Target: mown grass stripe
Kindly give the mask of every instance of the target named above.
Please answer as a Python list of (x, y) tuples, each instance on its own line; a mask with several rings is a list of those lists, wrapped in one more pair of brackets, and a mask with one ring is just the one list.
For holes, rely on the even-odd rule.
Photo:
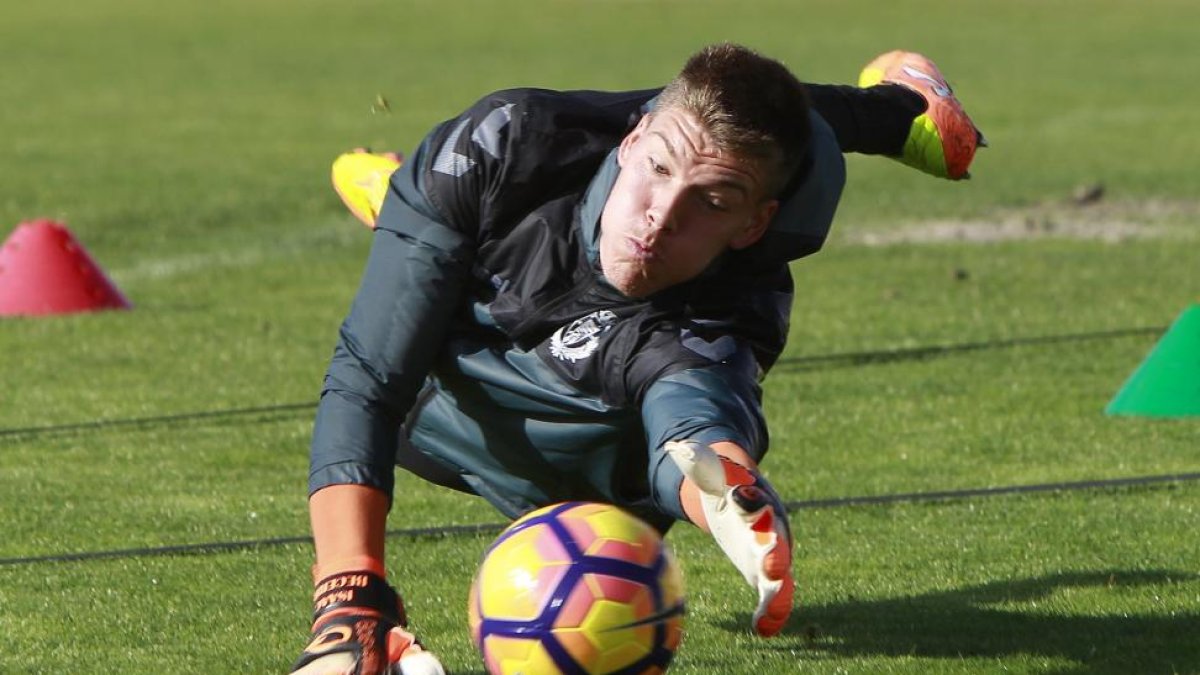
[[(922, 346), (899, 349), (851, 352), (793, 357), (778, 360), (775, 369), (791, 369), (814, 370), (823, 368), (856, 367), (882, 363), (927, 359), (950, 354), (1027, 346), (1056, 344), (1072, 342), (1120, 338), (1164, 333), (1168, 327), (1157, 326), (1057, 335), (1023, 337), (1001, 340)], [(308, 411), (315, 408), (316, 402), (302, 403), (296, 402), (253, 407), (191, 412), (147, 417), (106, 419), (51, 425), (0, 429), (0, 441), (10, 438), (79, 433), (124, 428), (135, 430), (148, 429), (159, 425), (266, 414), (270, 415), (298, 411)]]
[[(1174, 474), (983, 488), (861, 496), (786, 502), (785, 506), (790, 513), (806, 509), (834, 508), (905, 503), (937, 502), (958, 499), (985, 498), (1008, 495), (1111, 489), (1135, 486), (1152, 486), (1196, 481), (1200, 480), (1200, 472)], [(312, 543), (311, 536), (290, 536), (274, 538), (81, 552), (10, 558), (0, 558), (0, 567), (49, 563), (59, 563), (174, 555), (200, 555), (293, 544)], [(451, 525), (390, 530), (385, 534), (389, 538), (419, 538), (498, 533), (506, 526), (501, 522), (468, 525)]]

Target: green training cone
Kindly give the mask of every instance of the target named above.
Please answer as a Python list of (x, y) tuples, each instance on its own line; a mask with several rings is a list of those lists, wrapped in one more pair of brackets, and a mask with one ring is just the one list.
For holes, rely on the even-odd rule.
[(1166, 417), (1200, 416), (1200, 305), (1192, 305), (1181, 314), (1109, 403), (1105, 412), (1110, 415), (1132, 415)]

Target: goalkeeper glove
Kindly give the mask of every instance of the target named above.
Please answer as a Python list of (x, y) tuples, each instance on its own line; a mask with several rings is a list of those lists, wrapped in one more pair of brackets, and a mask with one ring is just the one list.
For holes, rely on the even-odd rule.
[(786, 510), (778, 496), (758, 472), (720, 456), (707, 445), (687, 440), (667, 442), (664, 448), (688, 479), (699, 488), (701, 503), (709, 530), (720, 547), (752, 588), (758, 592), (758, 604), (752, 618), (753, 629), (761, 636), (768, 637), (777, 634), (783, 627), (791, 611), (794, 594), (794, 581), (791, 573), (792, 557), (792, 541)]
[(900, 157), (895, 158), (903, 163), (935, 176), (956, 180), (970, 178), (968, 168), (978, 147), (987, 147), (986, 140), (962, 107), (950, 86), (937, 67), (929, 58), (917, 53), (897, 50), (880, 55), (864, 67), (859, 77), (859, 87), (867, 87), (882, 83), (891, 83), (905, 86), (923, 97), (927, 105), (926, 111), (914, 119)]
[(314, 619), (310, 641), (293, 667), (292, 675), (444, 675), (444, 670), (437, 658), (423, 649), (413, 634), (404, 629), (407, 623), (402, 601), (396, 592), (380, 575), (371, 571), (357, 570), (332, 574), (318, 582), (314, 594)]

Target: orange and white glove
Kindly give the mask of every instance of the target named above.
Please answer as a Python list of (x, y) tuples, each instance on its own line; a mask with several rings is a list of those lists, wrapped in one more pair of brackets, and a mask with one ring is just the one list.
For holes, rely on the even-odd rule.
[(795, 589), (792, 573), (792, 540), (785, 507), (770, 485), (758, 472), (719, 455), (706, 444), (685, 440), (667, 442), (664, 448), (686, 477), (699, 488), (701, 504), (709, 531), (723, 551), (758, 595), (758, 603), (752, 617), (753, 629), (762, 637), (774, 636), (784, 627), (791, 612)]
[(405, 629), (407, 621), (401, 599), (379, 572), (369, 569), (338, 572), (318, 580), (314, 594), (314, 620), (310, 642), (293, 666), (292, 675), (444, 675), (444, 670), (437, 658), (423, 649), (413, 634)]

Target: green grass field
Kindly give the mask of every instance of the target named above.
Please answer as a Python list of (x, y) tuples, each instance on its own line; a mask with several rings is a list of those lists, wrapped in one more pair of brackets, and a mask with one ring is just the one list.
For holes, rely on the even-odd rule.
[[(492, 89), (522, 84), (566, 88), (641, 88), (663, 83), (696, 46), (718, 40), (741, 41), (787, 62), (804, 80), (849, 82), (875, 53), (898, 47), (922, 50), (937, 61), (990, 141), (964, 185), (938, 181), (881, 158), (854, 157), (834, 235), (824, 252), (795, 266), (799, 292), (788, 351), (765, 385), (774, 445), (764, 468), (785, 497), (793, 501), (1127, 478), (1200, 472), (1200, 419), (1106, 418), (1103, 408), (1177, 314), (1200, 298), (1197, 106), (1196, 2), (1099, 0), (878, 3), (547, 1), (514, 3), (98, 0), (68, 9), (48, 3), (11, 3), (0, 11), (1, 236), (39, 216), (64, 221), (136, 306), (134, 311), (0, 321), (0, 544), (0, 672), (285, 673), (307, 636), (310, 585), (305, 488), (310, 417), (337, 328), (356, 286), (369, 238), (328, 187), (328, 162), (350, 146), (409, 150), (428, 128)], [(1178, 481), (1141, 486), (806, 509), (795, 512), (801, 607), (782, 637), (764, 642), (749, 635), (750, 592), (709, 539), (683, 526), (669, 536), (688, 583), (687, 633), (672, 673), (1200, 673), (1200, 484)], [(421, 636), (455, 673), (483, 672), (466, 632), (467, 585), (491, 533), (392, 536), (387, 561)], [(487, 504), (400, 476), (391, 527), (404, 529), (501, 523)], [(1076, 205), (1073, 191), (1099, 183), (1106, 189), (1098, 204)]]

